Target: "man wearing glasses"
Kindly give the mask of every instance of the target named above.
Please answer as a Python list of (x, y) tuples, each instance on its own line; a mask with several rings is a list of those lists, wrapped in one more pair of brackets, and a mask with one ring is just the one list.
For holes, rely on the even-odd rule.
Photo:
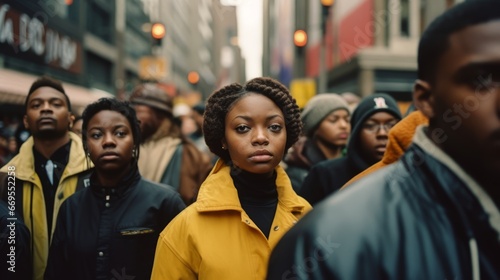
[(346, 156), (337, 159), (324, 161), (312, 167), (301, 188), (300, 195), (313, 205), (317, 203), (340, 188), (353, 177), (375, 163), (381, 160), (385, 151), (388, 140), (388, 132), (401, 118), (401, 114), (396, 102), (391, 96), (384, 94), (375, 94), (364, 98), (359, 104), (352, 115), (351, 120), (351, 124), (352, 130), (346, 150)]

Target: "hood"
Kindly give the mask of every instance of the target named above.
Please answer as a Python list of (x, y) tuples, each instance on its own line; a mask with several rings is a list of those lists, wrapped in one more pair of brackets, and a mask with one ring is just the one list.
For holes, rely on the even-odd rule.
[(387, 148), (381, 161), (386, 165), (390, 164), (398, 160), (405, 152), (412, 142), (413, 137), (418, 126), (423, 124), (428, 125), (428, 118), (419, 111), (414, 111), (406, 117), (393, 127), (389, 133), (389, 136)]
[(381, 161), (378, 162), (368, 168), (354, 177), (342, 187), (345, 187), (362, 178), (386, 166), (395, 162), (402, 157), (411, 144), (417, 127), (420, 125), (428, 125), (428, 118), (419, 111), (415, 111), (409, 114), (394, 126), (389, 133), (387, 148)]
[(364, 170), (374, 163), (367, 162), (361, 152), (359, 135), (364, 121), (374, 114), (380, 112), (386, 112), (401, 120), (402, 117), (399, 108), (395, 99), (386, 94), (374, 94), (364, 98), (356, 108), (351, 117), (351, 126), (352, 128), (347, 147), (347, 157), (360, 171)]

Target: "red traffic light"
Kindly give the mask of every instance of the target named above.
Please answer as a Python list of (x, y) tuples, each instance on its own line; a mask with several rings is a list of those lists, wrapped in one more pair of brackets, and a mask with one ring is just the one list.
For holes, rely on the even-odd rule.
[(294, 32), (294, 38), (293, 36), (294, 42), (294, 44), (298, 47), (302, 47), (306, 46), (308, 40), (306, 31), (299, 29)]
[(166, 32), (166, 29), (164, 24), (160, 23), (153, 23), (151, 27), (151, 36), (155, 39), (161, 39), (165, 36)]
[(329, 7), (333, 5), (334, 1), (335, 0), (321, 0), (321, 4), (326, 7)]
[(199, 81), (199, 74), (195, 71), (190, 71), (188, 74), (187, 78), (189, 83), (193, 84), (197, 84)]

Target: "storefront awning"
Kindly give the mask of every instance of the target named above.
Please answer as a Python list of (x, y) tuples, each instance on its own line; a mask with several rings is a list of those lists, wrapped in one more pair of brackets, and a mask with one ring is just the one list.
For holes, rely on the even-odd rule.
[[(23, 73), (7, 69), (0, 69), (0, 103), (5, 104), (24, 104), (25, 99), (32, 84), (38, 77), (33, 75)], [(111, 94), (97, 89), (91, 89), (68, 83), (63, 82), (63, 86), (70, 100), (74, 113), (81, 114), (87, 105), (103, 97), (115, 97)]]

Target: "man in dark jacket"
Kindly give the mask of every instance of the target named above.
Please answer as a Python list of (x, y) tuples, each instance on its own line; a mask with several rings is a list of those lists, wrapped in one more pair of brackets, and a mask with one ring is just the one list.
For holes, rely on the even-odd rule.
[(356, 108), (351, 118), (351, 126), (353, 129), (347, 147), (347, 154), (345, 157), (323, 161), (313, 166), (305, 179), (298, 194), (303, 197), (313, 205), (319, 202), (332, 193), (339, 189), (352, 178), (375, 163), (382, 159), (384, 153), (388, 142), (388, 132), (401, 118), (401, 114), (395, 99), (386, 94), (373, 94), (363, 99)]
[(500, 1), (467, 1), (452, 8), (436, 19), (423, 34), (418, 49), (418, 77), (414, 89), (414, 99), (417, 108), (429, 118), (429, 125), (418, 128), (412, 145), (399, 161), (364, 178), (325, 200), (283, 237), (272, 254), (267, 279), (500, 279), (500, 241), (500, 190), (499, 185), (500, 163), (500, 91), (499, 86), (500, 52)]

